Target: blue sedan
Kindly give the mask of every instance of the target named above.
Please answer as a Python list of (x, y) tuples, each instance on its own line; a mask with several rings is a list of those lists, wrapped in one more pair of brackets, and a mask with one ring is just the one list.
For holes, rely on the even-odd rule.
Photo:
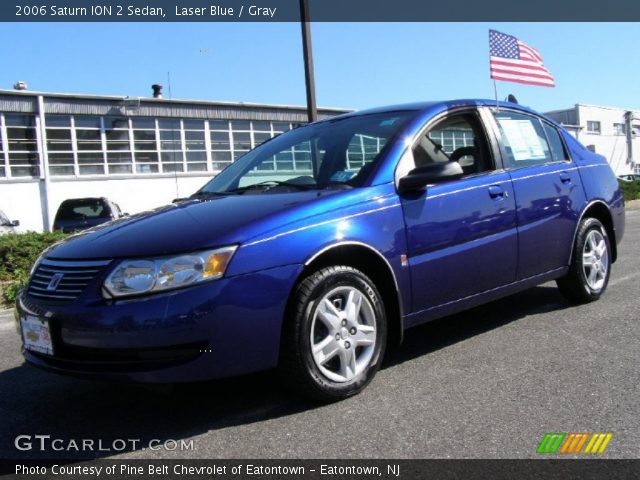
[(17, 298), (16, 319), (22, 333), (24, 357), (30, 364), (58, 373), (96, 378), (161, 383), (197, 381), (238, 375), (277, 367), (286, 386), (325, 402), (358, 394), (375, 376), (389, 342), (400, 342), (409, 328), (555, 279), (563, 295), (575, 303), (595, 301), (604, 293), (624, 230), (624, 202), (615, 176), (604, 158), (589, 151), (552, 120), (516, 104), (479, 100), (460, 100), (395, 106), (342, 115), (301, 127), (272, 139), (237, 160), (188, 199), (150, 212), (124, 218), (76, 235), (44, 252), (33, 268), (28, 285)]

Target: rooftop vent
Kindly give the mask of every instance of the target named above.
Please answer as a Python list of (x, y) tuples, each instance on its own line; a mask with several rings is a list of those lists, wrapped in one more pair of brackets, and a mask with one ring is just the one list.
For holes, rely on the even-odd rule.
[(153, 98), (163, 98), (162, 91), (163, 86), (159, 84), (154, 84), (150, 87), (152, 87), (153, 93)]
[(13, 88), (16, 90), (21, 91), (27, 90), (28, 86), (26, 82), (22, 81), (18, 81), (14, 84)]

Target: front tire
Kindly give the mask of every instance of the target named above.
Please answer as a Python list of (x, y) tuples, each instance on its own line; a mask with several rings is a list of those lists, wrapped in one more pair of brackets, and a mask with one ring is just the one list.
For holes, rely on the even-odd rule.
[(562, 294), (571, 301), (575, 303), (587, 303), (599, 299), (606, 289), (609, 281), (611, 266), (611, 246), (606, 230), (601, 222), (595, 218), (586, 218), (581, 222), (577, 233), (569, 272), (562, 278), (557, 280), (557, 284)]
[(384, 305), (374, 283), (363, 272), (348, 266), (330, 266), (312, 273), (299, 284), (294, 293), (289, 315), (283, 330), (279, 371), (282, 379), (287, 387), (314, 400), (326, 402), (340, 400), (359, 393), (370, 383), (379, 368), (385, 349), (387, 330)]

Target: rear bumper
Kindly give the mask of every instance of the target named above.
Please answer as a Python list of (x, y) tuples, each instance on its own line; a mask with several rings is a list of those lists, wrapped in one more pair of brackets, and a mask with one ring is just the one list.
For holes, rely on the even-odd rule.
[(283, 317), (287, 299), (303, 266), (291, 265), (220, 280), (185, 289), (147, 297), (114, 302), (98, 299), (55, 305), (38, 302), (22, 293), (17, 300), (16, 315), (28, 314), (41, 316), (49, 319), (54, 350), (53, 356), (22, 350), (27, 362), (42, 369), (61, 374), (99, 379), (159, 383), (176, 383), (205, 380), (243, 374), (271, 368), (277, 365)]

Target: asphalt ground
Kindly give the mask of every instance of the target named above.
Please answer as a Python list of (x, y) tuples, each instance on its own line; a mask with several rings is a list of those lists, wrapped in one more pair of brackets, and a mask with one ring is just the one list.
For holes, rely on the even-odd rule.
[[(552, 283), (407, 331), (404, 346), (388, 354), (375, 380), (361, 395), (343, 402), (321, 406), (300, 401), (280, 389), (272, 373), (180, 387), (171, 392), (126, 385), (91, 382), (52, 375), (25, 365), (20, 352), (20, 342), (8, 311), (0, 316), (0, 458), (80, 457), (76, 452), (18, 451), (13, 444), (17, 435), (50, 435), (52, 439), (92, 439), (111, 451), (89, 452), (87, 456), (135, 458), (533, 458), (545, 432), (610, 432), (614, 434), (602, 458), (640, 458), (640, 296), (640, 211), (627, 211), (627, 228), (606, 294), (598, 302), (576, 307), (568, 304)], [(185, 441), (187, 450), (145, 450), (151, 439)], [(133, 439), (121, 453), (115, 439)]]

